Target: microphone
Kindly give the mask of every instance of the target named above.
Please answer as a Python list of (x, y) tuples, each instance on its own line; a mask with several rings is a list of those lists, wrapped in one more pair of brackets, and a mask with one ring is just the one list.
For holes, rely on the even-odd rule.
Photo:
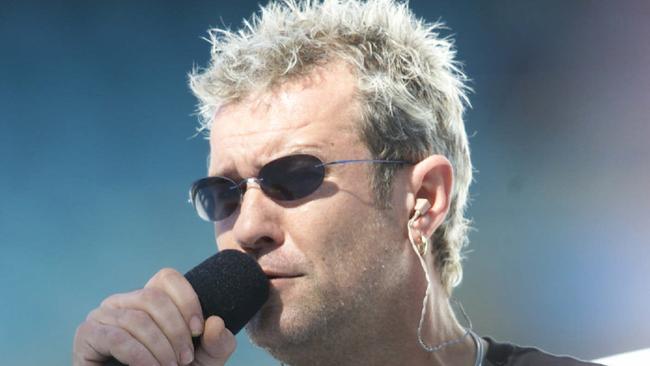
[[(223, 250), (207, 259), (189, 271), (184, 275), (198, 296), (205, 320), (212, 315), (216, 315), (222, 318), (227, 329), (236, 334), (243, 328), (268, 299), (269, 287), (268, 279), (256, 261), (249, 256), (237, 250)], [(112, 357), (104, 366), (125, 366)], [(194, 340), (195, 346), (200, 338), (195, 336)]]

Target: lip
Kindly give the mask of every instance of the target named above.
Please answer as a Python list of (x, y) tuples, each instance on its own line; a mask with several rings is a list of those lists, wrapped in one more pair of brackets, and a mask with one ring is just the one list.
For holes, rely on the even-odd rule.
[(304, 275), (300, 274), (286, 273), (271, 271), (264, 271), (265, 274), (269, 280), (274, 280), (289, 279), (301, 277)]
[(272, 283), (276, 283), (282, 281), (298, 278), (303, 276), (304, 274), (284, 269), (272, 268), (263, 268), (262, 269), (268, 280)]
[(299, 275), (286, 275), (284, 276), (276, 276), (278, 277), (271, 276), (267, 276), (270, 285), (271, 291), (284, 291), (289, 288), (295, 285), (297, 280), (303, 276)]

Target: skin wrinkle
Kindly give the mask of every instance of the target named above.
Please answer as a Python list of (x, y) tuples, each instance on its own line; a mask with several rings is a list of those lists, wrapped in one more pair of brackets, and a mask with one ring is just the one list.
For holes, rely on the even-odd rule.
[[(271, 161), (283, 156), (300, 153), (305, 153), (313, 155), (320, 158), (318, 155), (322, 148), (322, 144), (305, 142), (291, 142), (283, 146), (283, 151), (278, 151), (276, 152), (272, 151), (267, 155), (269, 156), (268, 161), (262, 161), (254, 163), (255, 171), (258, 172), (262, 166)], [(242, 179), (244, 176), (237, 173), (237, 169), (222, 159), (222, 160), (217, 161), (209, 167), (209, 176), (225, 176), (234, 179)], [(220, 149), (228, 149), (228, 145), (220, 145)]]
[[(278, 101), (285, 108), (301, 114), (304, 118), (292, 119), (291, 125), (285, 125), (286, 121), (282, 119), (266, 119), (262, 129), (245, 130), (241, 123), (234, 133), (230, 131), (227, 139), (222, 139), (220, 133), (223, 127), (212, 129), (210, 136), (210, 142), (213, 149), (211, 153), (209, 175), (215, 175), (220, 171), (238, 171), (231, 166), (226, 168), (217, 168), (221, 163), (230, 161), (227, 157), (223, 157), (219, 154), (220, 150), (225, 154), (229, 151), (246, 146), (250, 149), (261, 149), (252, 156), (269, 158), (264, 161), (255, 161), (251, 163), (257, 170), (275, 156), (279, 156), (278, 151), (292, 150), (286, 147), (287, 143), (292, 143), (299, 147), (301, 142), (287, 142), (289, 134), (278, 134), (284, 132), (294, 131), (299, 134), (301, 130), (313, 128), (311, 113), (305, 113), (303, 106), (297, 104), (289, 94), (311, 89), (324, 79), (324, 68), (317, 68), (311, 76), (297, 82), (295, 81), (276, 88), (267, 93), (258, 92), (244, 99), (239, 103), (223, 106), (215, 116), (213, 125), (218, 125), (223, 115), (228, 115), (232, 120), (242, 119), (239, 115), (230, 116), (233, 107), (245, 105), (249, 108), (243, 113), (250, 114), (252, 118), (260, 119), (278, 106)], [(328, 105), (331, 110), (344, 110), (350, 106), (349, 100), (342, 100), (336, 105)], [(321, 148), (322, 142), (312, 141), (303, 144), (313, 145), (317, 149)], [(355, 132), (354, 127), (342, 126), (341, 132)], [(257, 146), (250, 146), (251, 142), (256, 140), (265, 142)], [(353, 115), (358, 115), (356, 106), (349, 113)], [(332, 126), (326, 125), (320, 128), (325, 131)], [(233, 166), (247, 166), (244, 161)], [(339, 67), (348, 69), (347, 65), (340, 63)], [(253, 176), (256, 172), (249, 174), (240, 176)], [(238, 154), (242, 157), (246, 154)], [(333, 159), (323, 159), (328, 161)]]

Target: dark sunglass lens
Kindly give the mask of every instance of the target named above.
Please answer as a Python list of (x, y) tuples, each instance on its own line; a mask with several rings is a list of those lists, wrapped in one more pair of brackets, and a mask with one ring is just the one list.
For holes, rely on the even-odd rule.
[(192, 192), (192, 200), (195, 208), (199, 216), (206, 221), (218, 221), (224, 219), (232, 214), (237, 209), (240, 198), (240, 193), (239, 189), (235, 183), (229, 179), (221, 177), (209, 177), (199, 180), (194, 186)]
[(284, 157), (273, 161), (264, 166), (259, 173), (260, 183), (262, 188), (267, 195), (278, 200), (296, 200), (307, 196), (317, 190), (323, 181), (324, 175), (324, 168), (322, 163), (317, 157), (302, 154)]

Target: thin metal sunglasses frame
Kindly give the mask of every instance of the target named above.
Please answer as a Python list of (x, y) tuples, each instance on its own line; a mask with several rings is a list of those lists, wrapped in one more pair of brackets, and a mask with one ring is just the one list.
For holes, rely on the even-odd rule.
[[(345, 159), (341, 160), (337, 160), (328, 162), (322, 162), (314, 167), (325, 167), (334, 165), (338, 165), (360, 163), (390, 164), (412, 164), (411, 162), (404, 160), (369, 159)], [(241, 187), (248, 184), (253, 183), (259, 186), (263, 179), (258, 177), (251, 177), (242, 179), (238, 182), (230, 178), (223, 176), (213, 176), (207, 178), (218, 177), (223, 178), (231, 181), (235, 184), (230, 189), (232, 190), (239, 189), (242, 197), (244, 192)], [(194, 183), (189, 191), (188, 203), (193, 204), (192, 196), (194, 189)]]

